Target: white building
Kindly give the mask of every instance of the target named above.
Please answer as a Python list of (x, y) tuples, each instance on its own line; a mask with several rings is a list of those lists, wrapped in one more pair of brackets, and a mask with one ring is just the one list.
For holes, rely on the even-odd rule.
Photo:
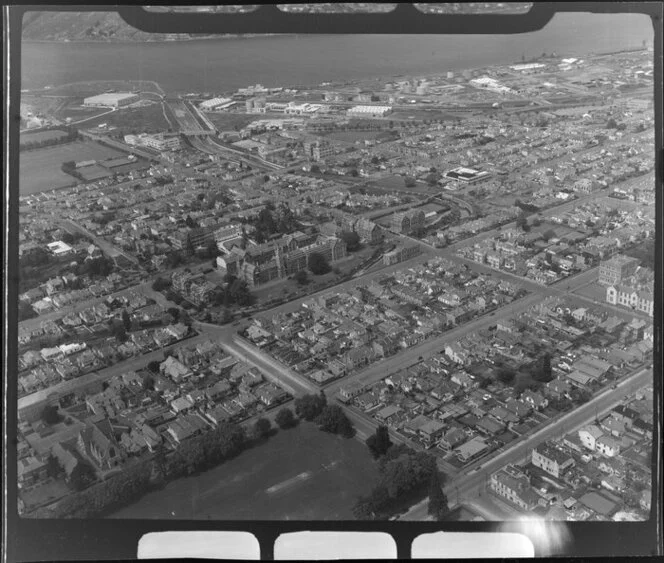
[(604, 433), (598, 426), (594, 425), (588, 425), (578, 431), (579, 437), (584, 447), (590, 450), (596, 451), (597, 447), (597, 443), (598, 439), (602, 437)]
[(106, 93), (90, 97), (84, 99), (83, 105), (87, 107), (105, 107), (116, 108), (126, 106), (136, 102), (140, 99), (138, 95), (131, 93)]
[(209, 100), (204, 101), (199, 104), (199, 108), (204, 111), (211, 110), (215, 108), (226, 107), (232, 103), (232, 100), (229, 98), (220, 98), (216, 97), (218, 98), (213, 98)]
[(177, 150), (181, 148), (181, 141), (179, 135), (175, 134), (170, 135), (162, 134), (155, 134), (153, 135), (145, 134), (139, 135), (128, 135), (124, 136), (125, 143), (134, 146), (143, 146), (152, 148), (158, 151), (173, 150)]
[(644, 312), (652, 316), (654, 312), (654, 293), (651, 288), (642, 289), (621, 285), (613, 286), (607, 287), (606, 294), (606, 301), (611, 304), (627, 307)]
[(47, 244), (47, 248), (53, 255), (58, 256), (65, 256), (75, 251), (71, 246), (67, 244), (62, 241), (56, 241), (51, 243)]
[(392, 111), (392, 106), (355, 106), (347, 110), (347, 117), (372, 118), (377, 118), (384, 117)]

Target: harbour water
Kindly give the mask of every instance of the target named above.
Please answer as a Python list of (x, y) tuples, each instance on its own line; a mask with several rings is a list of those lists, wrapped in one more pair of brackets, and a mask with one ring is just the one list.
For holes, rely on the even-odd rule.
[(645, 15), (565, 14), (556, 16), (542, 31), (513, 35), (466, 35), (444, 36), (418, 35), (299, 35), (197, 40), (181, 42), (145, 43), (58, 43), (24, 42), (22, 57), (22, 89), (28, 89), (74, 82), (100, 80), (155, 80), (168, 92), (224, 92), (257, 83), (267, 86), (314, 85), (327, 81), (335, 82), (400, 75), (413, 76), (487, 66), (491, 64), (508, 63), (553, 52), (563, 56), (585, 55), (591, 52), (605, 52), (642, 46), (644, 40), (652, 44), (652, 25)]

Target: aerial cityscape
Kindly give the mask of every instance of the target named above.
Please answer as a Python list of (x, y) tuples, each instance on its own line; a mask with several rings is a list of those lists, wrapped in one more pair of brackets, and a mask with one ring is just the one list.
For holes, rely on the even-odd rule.
[[(522, 40), (490, 37), (465, 61), (460, 36), (458, 51), (427, 36), (398, 39), (421, 50), (422, 67), (409, 68), (413, 50), (392, 57), (384, 37), (169, 37), (154, 43), (112, 13), (34, 12), (24, 18), (20, 134), (18, 301), (18, 363), (13, 372), (18, 390), (18, 509), (23, 518), (121, 518), (257, 520), (505, 521), (529, 517), (565, 521), (643, 521), (651, 514), (653, 449), (653, 339), (655, 240), (655, 160), (652, 27), (615, 17), (601, 44), (593, 48), (594, 14), (553, 22), (536, 53), (537, 32)], [(233, 58), (239, 44), (275, 58)], [(334, 58), (345, 74), (325, 76), (324, 56)], [(499, 10), (522, 10), (527, 3), (504, 3)], [(73, 44), (90, 46), (69, 58)]]

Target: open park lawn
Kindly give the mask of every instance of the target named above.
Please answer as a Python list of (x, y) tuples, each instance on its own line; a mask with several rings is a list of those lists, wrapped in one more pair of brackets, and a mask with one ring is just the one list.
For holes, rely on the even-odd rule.
[(87, 128), (92, 128), (104, 123), (110, 128), (116, 128), (121, 130), (124, 134), (145, 133), (154, 133), (167, 131), (171, 126), (164, 116), (161, 103), (153, 103), (153, 104), (140, 107), (131, 107), (121, 108), (117, 110), (86, 121), (81, 127)]
[(377, 469), (364, 444), (354, 439), (345, 439), (319, 431), (313, 424), (306, 422), (291, 430), (280, 430), (266, 442), (245, 451), (236, 458), (204, 473), (170, 482), (164, 489), (147, 494), (134, 504), (115, 512), (110, 518), (239, 520), (244, 519), (291, 520), (330, 520), (353, 519), (352, 508), (358, 496), (367, 494), (377, 477)]
[(23, 195), (54, 189), (76, 184), (78, 180), (61, 171), (61, 164), (67, 161), (101, 160), (124, 155), (119, 151), (94, 142), (76, 142), (20, 153), (19, 191)]

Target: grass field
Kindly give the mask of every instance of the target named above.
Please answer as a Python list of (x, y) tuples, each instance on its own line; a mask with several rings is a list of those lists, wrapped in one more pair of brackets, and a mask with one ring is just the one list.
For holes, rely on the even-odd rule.
[(105, 108), (92, 108), (82, 107), (79, 105), (72, 105), (63, 108), (57, 112), (57, 117), (60, 119), (65, 120), (70, 117), (72, 121), (77, 121), (93, 117), (107, 111)]
[(170, 126), (163, 114), (162, 108), (160, 103), (155, 103), (149, 106), (134, 108), (122, 108), (118, 110), (85, 122), (81, 127), (90, 128), (105, 122), (110, 127), (121, 128), (126, 135), (134, 131), (138, 133), (150, 133), (167, 131)]
[(241, 129), (251, 122), (264, 118), (269, 119), (269, 116), (260, 116), (253, 114), (222, 112), (204, 112), (204, 114), (215, 126), (220, 131), (227, 131)]
[(244, 452), (236, 458), (202, 474), (173, 481), (162, 490), (147, 494), (134, 504), (114, 513), (110, 518), (244, 520), (251, 519), (282, 520), (330, 520), (353, 519), (352, 509), (357, 497), (368, 493), (377, 476), (377, 469), (364, 445), (354, 439), (348, 440), (319, 431), (313, 424), (304, 423), (294, 429), (280, 430), (265, 443)]
[(21, 153), (20, 158), (19, 192), (23, 195), (59, 188), (75, 184), (75, 179), (61, 171), (61, 164), (67, 161), (100, 160), (117, 156), (124, 156), (121, 152), (94, 142), (77, 142)]

